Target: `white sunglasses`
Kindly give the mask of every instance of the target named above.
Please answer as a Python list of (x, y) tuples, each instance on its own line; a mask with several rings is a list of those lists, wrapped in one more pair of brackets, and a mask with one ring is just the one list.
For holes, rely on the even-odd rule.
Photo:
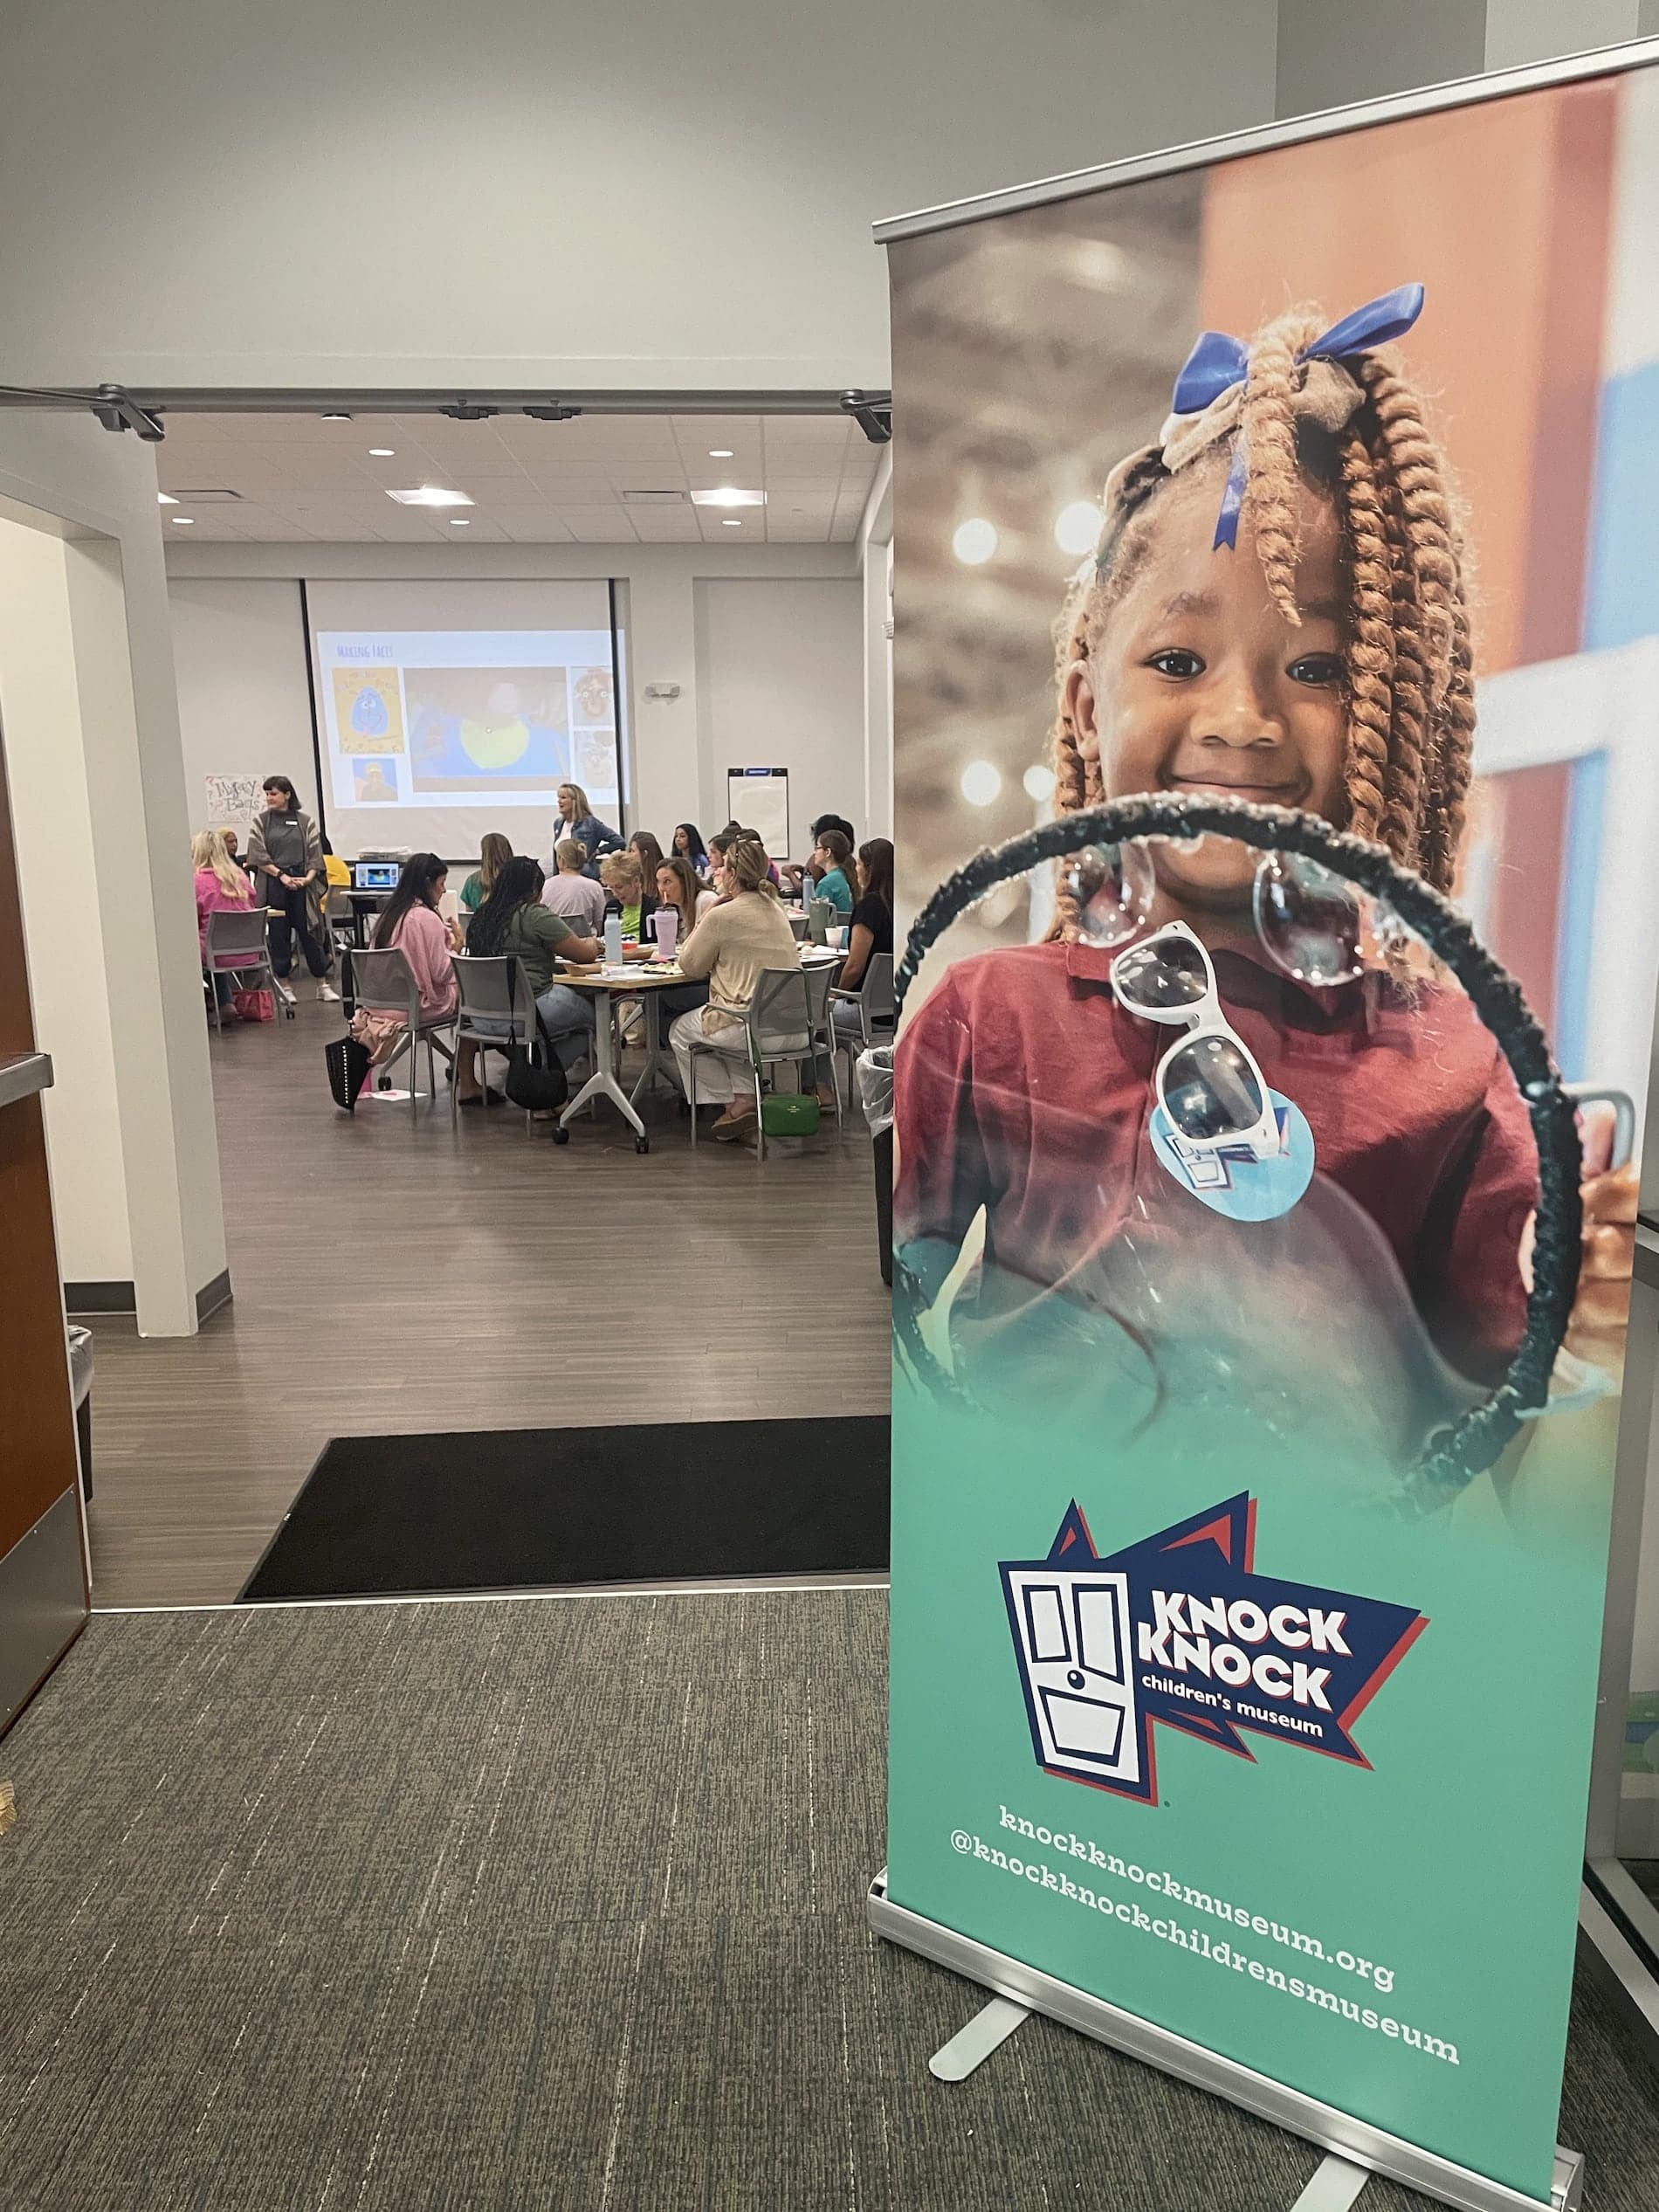
[(1282, 1149), (1275, 1107), (1260, 1065), (1222, 1015), (1215, 973), (1207, 948), (1187, 924), (1174, 920), (1115, 957), (1110, 970), (1110, 982), (1119, 1003), (1137, 1017), (1182, 1028), (1185, 1033), (1161, 1058), (1154, 1075), (1158, 1101), (1180, 1139), (1196, 1152), (1246, 1147), (1256, 1158), (1275, 1157)]

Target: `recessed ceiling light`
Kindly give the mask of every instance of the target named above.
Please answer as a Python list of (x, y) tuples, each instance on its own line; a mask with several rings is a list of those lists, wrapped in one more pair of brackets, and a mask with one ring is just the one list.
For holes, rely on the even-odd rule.
[(740, 518), (729, 517), (723, 519), (722, 527), (741, 527), (741, 522)]
[(693, 490), (692, 499), (694, 505), (732, 508), (764, 506), (768, 495), (762, 491), (726, 486), (709, 490)]
[(159, 505), (175, 505), (178, 503), (175, 496), (161, 490), (157, 495)]
[(320, 419), (328, 422), (348, 422), (353, 418), (349, 413), (341, 411), (330, 411), (322, 413)]
[(449, 527), (470, 527), (470, 519), (460, 517), (451, 517)]
[(168, 519), (176, 527), (189, 527), (194, 525), (195, 518), (189, 516), (174, 516)]
[(371, 458), (395, 458), (395, 449), (375, 448), (368, 450)]
[(474, 504), (470, 496), (458, 491), (428, 485), (410, 488), (388, 489), (387, 496), (403, 505), (434, 507), (470, 506)]
[(708, 457), (713, 458), (733, 458), (733, 449), (708, 449)]

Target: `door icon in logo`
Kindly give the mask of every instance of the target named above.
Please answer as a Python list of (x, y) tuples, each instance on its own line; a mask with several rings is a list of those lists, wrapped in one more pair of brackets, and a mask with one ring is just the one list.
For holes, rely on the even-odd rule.
[(1135, 1784), (1140, 1781), (1140, 1731), (1136, 1722), (1127, 1577), (1096, 1568), (1070, 1572), (1047, 1565), (1005, 1569), (1009, 1605), (1040, 1761), (1046, 1768), (1115, 1784)]

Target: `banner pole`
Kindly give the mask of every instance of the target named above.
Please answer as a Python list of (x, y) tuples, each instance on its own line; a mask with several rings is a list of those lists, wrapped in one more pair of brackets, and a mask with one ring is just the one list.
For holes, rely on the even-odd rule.
[[(1557, 2147), (1550, 2197), (1536, 2200), (1415, 2146), (898, 1905), (888, 1897), (885, 1868), (867, 1892), (866, 1917), (872, 1932), (982, 1986), (1006, 2002), (999, 2012), (988, 2006), (935, 2057), (933, 2071), (949, 2053), (971, 2052), (989, 2035), (978, 2056), (941, 2078), (960, 2079), (1010, 2035), (1034, 2011), (1227, 2100), (1335, 2155), (1335, 2163), (1395, 2179), (1457, 2212), (1580, 2212), (1584, 2163), (1580, 2154)], [(1322, 2180), (1323, 2169), (1313, 2178), (1328, 2194), (1303, 2201), (1297, 2212), (1341, 2212), (1338, 2174)]]

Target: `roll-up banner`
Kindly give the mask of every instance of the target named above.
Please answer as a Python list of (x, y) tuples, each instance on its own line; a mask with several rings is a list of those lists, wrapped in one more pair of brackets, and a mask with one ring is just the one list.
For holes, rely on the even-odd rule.
[[(1294, 2096), (1318, 2140), (1409, 2146), (1457, 2203), (1552, 2202), (1634, 1234), (1635, 1171), (1659, 953), (1659, 72), (1637, 56), (1146, 162), (888, 226), (895, 365), (896, 796), (901, 926), (971, 857), (1062, 817), (1133, 798), (1293, 810), (1349, 832), (1449, 906), (1344, 878), (1349, 865), (1219, 836), (1110, 837), (1035, 866), (981, 867), (960, 918), (913, 947), (898, 1054), (890, 1832), (885, 1901), (940, 1955), (994, 1957)], [(1545, 1065), (1513, 1050), (1523, 999), (1574, 1103), (1580, 1150), (1549, 1222), (1539, 1213)], [(1455, 906), (1477, 949), (1459, 967), (1429, 921)]]

